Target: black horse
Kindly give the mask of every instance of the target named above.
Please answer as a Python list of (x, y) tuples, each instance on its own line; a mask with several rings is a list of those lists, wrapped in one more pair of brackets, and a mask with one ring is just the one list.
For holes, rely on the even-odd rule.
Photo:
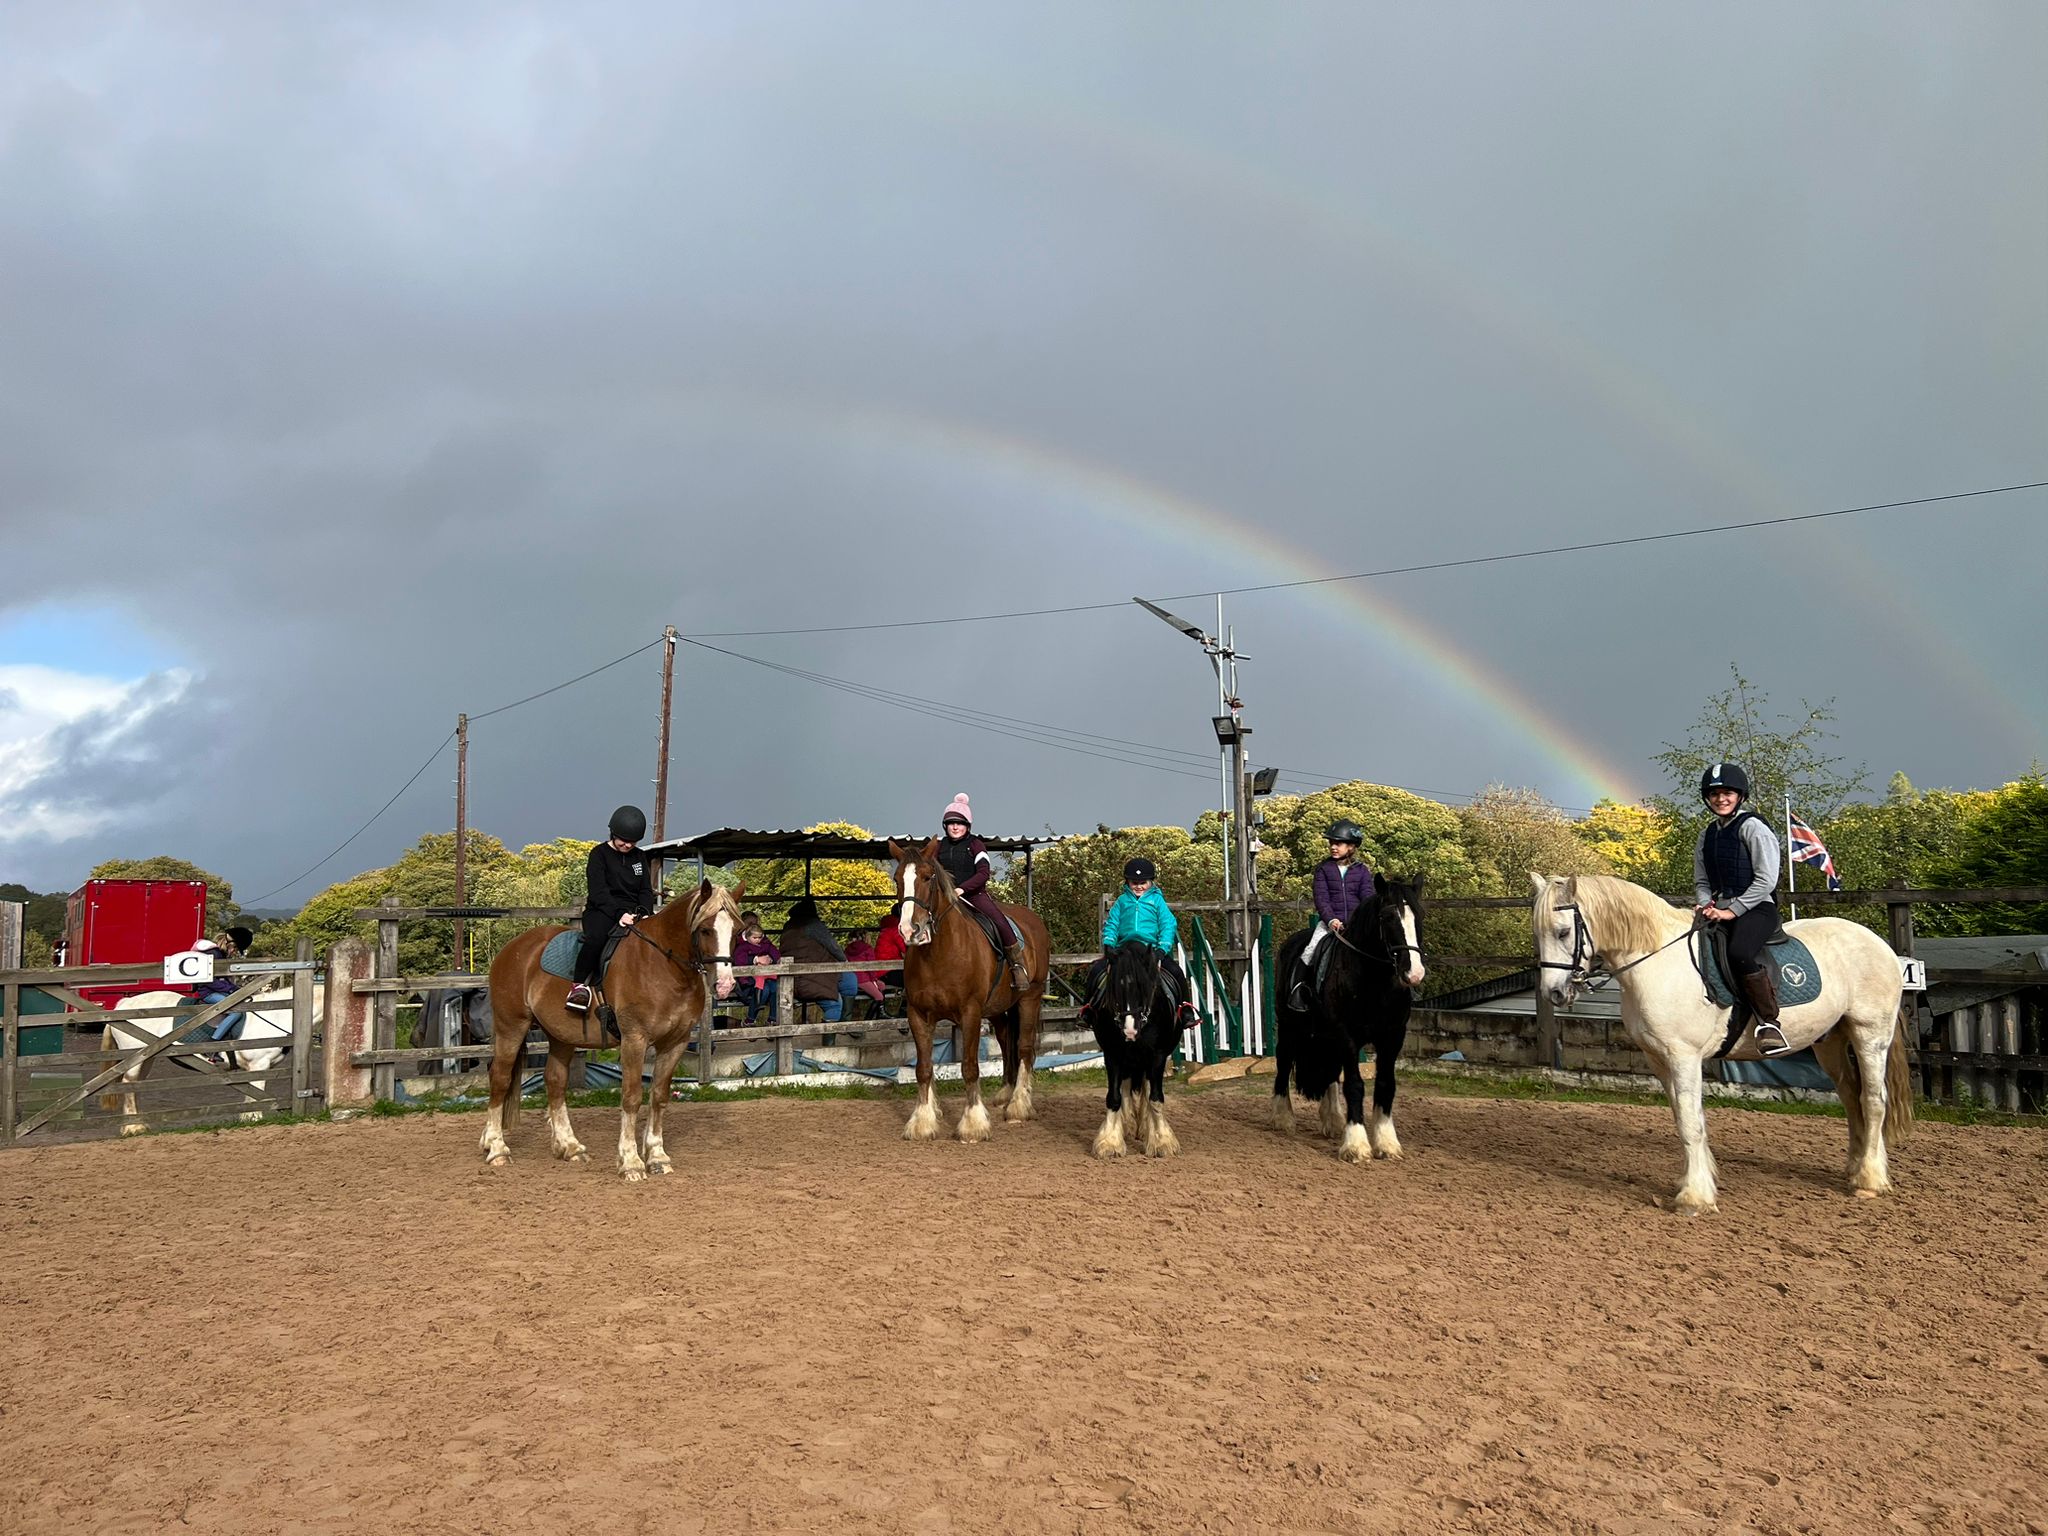
[[(1320, 977), (1312, 981), (1305, 1013), (1284, 999), (1279, 1010), (1272, 1120), (1277, 1128), (1292, 1131), (1295, 1117), (1289, 1094), (1290, 1071), (1302, 1096), (1319, 1101), (1323, 1134), (1341, 1138), (1337, 1156), (1349, 1162), (1402, 1156), (1392, 1117), (1396, 1089), (1395, 1062), (1403, 1042), (1415, 991), (1425, 977), (1421, 951), (1422, 882), (1379, 881), (1374, 898), (1361, 905), (1343, 931), (1327, 935), (1319, 949)], [(1276, 975), (1290, 976), (1312, 930), (1304, 930), (1283, 941), (1276, 960)], [(1367, 1121), (1359, 1053), (1369, 1044), (1373, 1050), (1376, 1072), (1371, 1119)], [(1338, 1084), (1342, 1081), (1344, 1114), (1338, 1118)]]
[(1166, 1118), (1163, 1097), (1164, 1070), (1180, 1036), (1176, 1005), (1160, 952), (1141, 940), (1127, 940), (1110, 956), (1106, 977), (1084, 1012), (1101, 1047), (1108, 1079), (1105, 1120), (1093, 1143), (1093, 1154), (1102, 1159), (1125, 1155), (1128, 1139), (1141, 1140), (1144, 1153), (1156, 1157), (1172, 1156), (1180, 1146)]

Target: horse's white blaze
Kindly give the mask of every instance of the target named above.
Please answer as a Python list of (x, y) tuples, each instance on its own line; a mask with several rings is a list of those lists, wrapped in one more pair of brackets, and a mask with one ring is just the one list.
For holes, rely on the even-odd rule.
[(1126, 1148), (1122, 1114), (1113, 1109), (1106, 1112), (1104, 1121), (1093, 1143), (1092, 1151), (1094, 1156), (1105, 1159), (1124, 1156)]
[(899, 934), (908, 945), (912, 937), (916, 869), (915, 862), (906, 862), (899, 872), (899, 894), (901, 898), (898, 923)]
[(1401, 907), (1401, 925), (1408, 966), (1403, 978), (1406, 985), (1411, 988), (1418, 987), (1423, 982), (1426, 973), (1421, 957), (1414, 908), (1405, 904)]
[(1338, 1150), (1338, 1157), (1344, 1161), (1354, 1163), (1369, 1161), (1372, 1155), (1372, 1148), (1365, 1125), (1352, 1123), (1346, 1125)]
[(1395, 1130), (1392, 1113), (1382, 1114), (1376, 1106), (1368, 1106), (1367, 1134), (1374, 1156), (1390, 1159), (1400, 1159), (1404, 1154)]
[(1124, 1016), (1123, 1027), (1124, 1038), (1128, 1042), (1134, 1042), (1138, 1039), (1139, 1025), (1135, 1015), (1127, 1012)]
[(735, 928), (735, 920), (732, 912), (721, 909), (714, 917), (713, 924), (717, 953), (721, 957), (714, 968), (718, 998), (725, 999), (732, 997), (736, 985), (730, 958), (732, 953)]

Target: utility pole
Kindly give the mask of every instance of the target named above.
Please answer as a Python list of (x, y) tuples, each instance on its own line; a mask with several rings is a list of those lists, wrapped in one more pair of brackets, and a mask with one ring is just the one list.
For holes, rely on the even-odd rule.
[[(456, 785), (456, 815), (454, 861), (455, 889), (455, 905), (459, 908), (467, 905), (466, 887), (467, 775), (468, 716), (461, 712), (458, 716), (457, 737), (458, 755)], [(459, 916), (454, 919), (454, 960), (458, 970), (467, 969), (466, 920)]]
[(658, 736), (659, 740), (653, 832), (653, 840), (659, 842), (665, 838), (665, 831), (669, 776), (673, 682), (678, 633), (672, 624), (664, 629), (664, 661)]

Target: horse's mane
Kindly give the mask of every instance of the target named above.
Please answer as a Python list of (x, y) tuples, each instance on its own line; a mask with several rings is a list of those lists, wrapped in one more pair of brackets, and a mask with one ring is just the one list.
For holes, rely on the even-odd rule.
[(1575, 896), (1603, 952), (1647, 952), (1658, 948), (1669, 936), (1678, 915), (1660, 896), (1634, 883), (1612, 876), (1585, 874), (1574, 877)]

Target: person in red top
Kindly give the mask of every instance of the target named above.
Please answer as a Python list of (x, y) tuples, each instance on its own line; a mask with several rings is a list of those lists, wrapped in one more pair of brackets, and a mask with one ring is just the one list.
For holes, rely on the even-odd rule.
[(900, 927), (902, 905), (900, 901), (893, 905), (878, 932), (875, 947), (874, 958), (878, 961), (895, 963), (880, 973), (880, 978), (885, 988), (891, 986), (901, 987), (903, 983), (901, 964), (906, 948), (906, 943)]
[[(876, 947), (870, 940), (865, 929), (854, 931), (845, 944), (845, 954), (849, 961), (872, 961), (876, 956)], [(855, 972), (857, 991), (877, 1004), (881, 1001), (883, 990), (880, 971), (876, 969), (860, 969)]]

